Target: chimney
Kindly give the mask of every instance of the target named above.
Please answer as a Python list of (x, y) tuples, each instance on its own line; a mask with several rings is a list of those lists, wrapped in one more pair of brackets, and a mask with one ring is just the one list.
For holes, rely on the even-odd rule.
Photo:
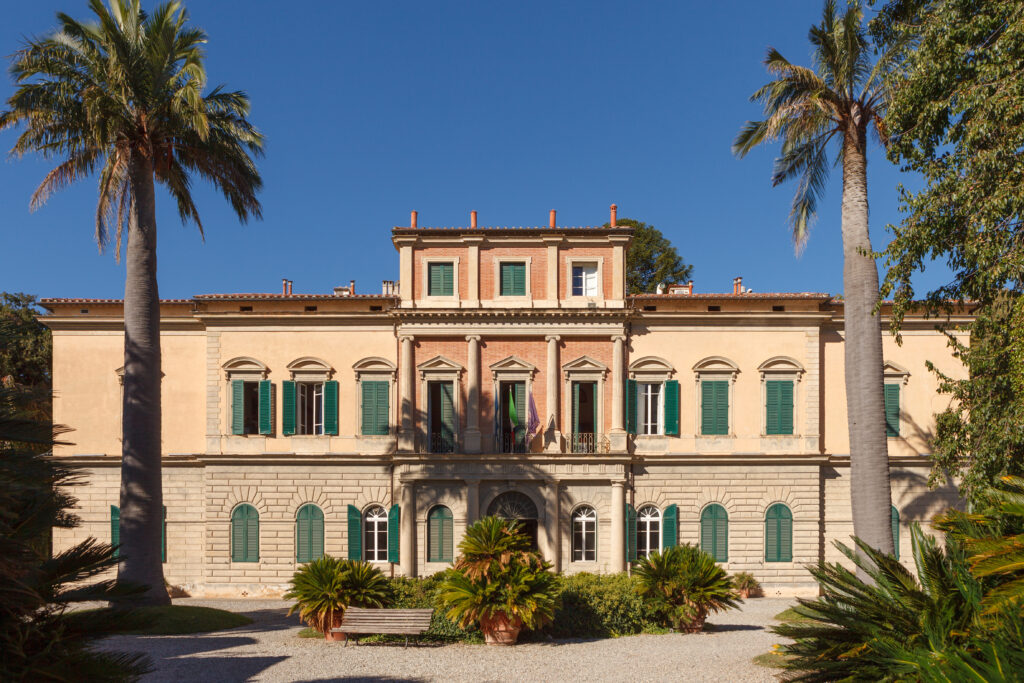
[(287, 290), (287, 284), (288, 282), (286, 278), (282, 278), (282, 294), (285, 295), (288, 293)]
[(354, 280), (350, 280), (349, 289), (349, 294), (354, 296), (355, 292), (355, 280), (353, 279)]
[(556, 210), (551, 210), (549, 214), (549, 226), (552, 230), (556, 228)]
[(689, 295), (693, 295), (694, 285), (693, 279), (687, 282), (687, 294)]
[(293, 281), (289, 279), (288, 282), (288, 295), (292, 295), (293, 293)]
[(742, 277), (735, 277), (733, 281), (733, 294), (736, 295), (743, 293), (742, 281)]
[(614, 228), (617, 227), (617, 205), (613, 203), (610, 207), (610, 227)]
[(417, 228), (417, 224), (418, 212), (414, 210), (411, 213), (410, 223), (410, 227), (414, 229)]
[(477, 211), (473, 210), (470, 217), (471, 218), (470, 225), (470, 229), (477, 229)]

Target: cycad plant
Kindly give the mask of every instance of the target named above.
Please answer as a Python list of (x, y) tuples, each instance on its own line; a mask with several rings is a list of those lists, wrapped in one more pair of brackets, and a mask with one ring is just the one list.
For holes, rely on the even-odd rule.
[(284, 598), (297, 601), (289, 610), (288, 617), (298, 610), (301, 618), (312, 628), (329, 637), (331, 629), (339, 626), (345, 611), (349, 607), (372, 608), (384, 607), (391, 603), (392, 596), (388, 581), (379, 569), (364, 561), (340, 559), (325, 555), (302, 566), (294, 574)]
[(743, 157), (760, 144), (782, 139), (781, 155), (776, 159), (772, 177), (773, 186), (795, 178), (798, 183), (790, 214), (792, 237), (798, 251), (804, 246), (831, 168), (830, 144), (837, 147), (834, 163), (843, 169), (841, 221), (843, 253), (845, 387), (847, 397), (851, 471), (851, 500), (855, 533), (871, 546), (888, 553), (894, 550), (889, 513), (891, 497), (883, 395), (883, 361), (880, 317), (873, 312), (879, 297), (879, 279), (869, 234), (867, 179), (867, 143), (872, 130), (884, 138), (881, 128), (886, 104), (886, 73), (895, 52), (876, 55), (866, 35), (861, 5), (853, 0), (840, 15), (833, 0), (825, 0), (822, 22), (808, 31), (816, 68), (794, 65), (771, 47), (763, 64), (775, 79), (755, 92), (751, 99), (762, 104), (766, 119), (747, 123), (733, 142), (733, 153)]
[(81, 22), (59, 12), (58, 29), (48, 37), (31, 40), (13, 55), (10, 71), (18, 87), (0, 114), (0, 129), (23, 127), (12, 151), (19, 156), (32, 152), (60, 162), (45, 177), (30, 201), (33, 209), (43, 204), (52, 193), (98, 171), (99, 197), (95, 219), (97, 242), (102, 250), (113, 231), (119, 257), (123, 230), (127, 233), (124, 311), (124, 346), (120, 579), (148, 587), (139, 599), (156, 605), (169, 603), (163, 580), (160, 547), (162, 516), (161, 462), (160, 317), (156, 265), (157, 246), (155, 182), (162, 184), (174, 199), (182, 221), (194, 220), (202, 233), (202, 224), (190, 190), (194, 176), (200, 176), (220, 189), (242, 221), (262, 213), (256, 195), (262, 184), (252, 159), (261, 153), (262, 137), (247, 120), (250, 105), (245, 94), (216, 88), (204, 94), (207, 83), (202, 47), (207, 35), (187, 24), (187, 12), (176, 2), (159, 5), (150, 14), (142, 10), (140, 0), (89, 0), (95, 21)]
[(702, 630), (708, 614), (738, 607), (738, 595), (731, 576), (717, 564), (711, 555), (691, 544), (681, 544), (649, 555), (637, 562), (635, 572), (639, 582), (639, 590), (644, 599), (677, 630), (685, 632), (698, 632)]
[[(71, 611), (67, 608), (81, 602), (110, 600), (132, 593), (129, 586), (95, 578), (115, 566), (112, 547), (90, 538), (50, 558), (47, 541), (54, 528), (74, 529), (80, 522), (71, 511), (76, 502), (69, 489), (81, 481), (78, 476), (47, 454), (54, 442), (54, 429), (32, 407), (34, 396), (31, 389), (0, 382), (0, 681), (69, 681), (73, 680), (126, 681), (135, 680), (149, 669), (147, 660), (139, 655), (109, 653), (92, 649), (99, 639), (140, 626), (138, 619), (131, 613), (108, 609)], [(10, 325), (0, 319), (0, 348), (10, 342)]]

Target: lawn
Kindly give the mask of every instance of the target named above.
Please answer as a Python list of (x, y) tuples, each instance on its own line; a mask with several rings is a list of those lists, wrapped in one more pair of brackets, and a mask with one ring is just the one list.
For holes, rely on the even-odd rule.
[(131, 621), (144, 625), (143, 627), (123, 632), (129, 635), (176, 635), (208, 632), (234, 628), (252, 623), (252, 619), (241, 614), (209, 607), (178, 605), (160, 606), (143, 607), (132, 610)]

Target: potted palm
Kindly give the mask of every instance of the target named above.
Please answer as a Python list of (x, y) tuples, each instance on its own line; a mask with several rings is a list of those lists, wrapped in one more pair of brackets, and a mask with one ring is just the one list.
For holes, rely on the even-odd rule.
[(468, 528), (459, 546), (460, 554), (451, 570), (447, 573), (441, 586), (439, 597), (449, 619), (465, 628), (478, 624), (488, 645), (515, 645), (521, 629), (536, 629), (550, 622), (556, 607), (554, 576), (549, 570), (552, 566), (543, 560), (538, 553), (529, 551), (529, 538), (521, 533), (521, 526), (518, 522), (491, 516), (483, 518)]
[(733, 577), (733, 581), (740, 598), (745, 599), (752, 597), (757, 597), (761, 595), (761, 585), (751, 572), (738, 572)]
[(687, 633), (694, 633), (702, 630), (708, 613), (739, 607), (732, 577), (716, 563), (712, 556), (693, 545), (684, 544), (666, 549), (660, 553), (653, 553), (637, 563), (635, 573), (639, 581), (641, 595), (677, 630)]
[(366, 562), (323, 556), (304, 565), (296, 571), (290, 583), (290, 588), (283, 598), (297, 601), (289, 610), (288, 617), (298, 610), (301, 618), (312, 628), (324, 634), (327, 641), (344, 640), (344, 634), (332, 633), (332, 629), (340, 626), (345, 610), (349, 607), (383, 608), (390, 600), (390, 590), (386, 579), (381, 571)]

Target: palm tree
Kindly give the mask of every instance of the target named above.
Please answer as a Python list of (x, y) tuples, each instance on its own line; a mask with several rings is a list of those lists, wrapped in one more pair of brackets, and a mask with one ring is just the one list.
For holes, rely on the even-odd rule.
[(769, 48), (764, 64), (775, 79), (758, 90), (751, 99), (764, 105), (765, 120), (747, 122), (732, 145), (734, 153), (742, 157), (760, 143), (782, 139), (782, 154), (775, 162), (772, 178), (773, 186), (795, 177), (799, 180), (789, 219), (797, 252), (806, 244), (810, 224), (827, 181), (830, 165), (828, 150), (831, 141), (840, 142), (837, 162), (843, 169), (842, 221), (844, 274), (845, 379), (850, 443), (852, 508), (855, 534), (872, 547), (888, 553), (894, 552), (890, 521), (890, 486), (884, 414), (882, 341), (880, 319), (874, 312), (880, 286), (869, 234), (866, 162), (867, 138), (872, 127), (883, 138), (881, 130), (885, 104), (884, 73), (892, 58), (883, 54), (872, 66), (872, 52), (864, 30), (862, 9), (853, 2), (842, 15), (837, 15), (834, 0), (826, 0), (821, 24), (810, 28), (809, 39), (814, 49), (816, 70), (794, 65), (773, 48)]
[(160, 547), (162, 516), (161, 459), (160, 315), (156, 271), (155, 183), (159, 180), (175, 199), (183, 222), (194, 220), (202, 235), (202, 224), (191, 194), (192, 175), (197, 174), (221, 189), (242, 222), (262, 214), (256, 193), (263, 185), (252, 158), (261, 154), (262, 137), (247, 120), (249, 105), (246, 94), (217, 88), (203, 96), (206, 83), (202, 46), (207, 40), (204, 31), (186, 26), (187, 12), (176, 2), (161, 5), (148, 15), (137, 0), (90, 0), (96, 22), (84, 23), (58, 12), (59, 29), (46, 38), (29, 40), (12, 58), (11, 72), (18, 86), (0, 117), (0, 130), (21, 124), (24, 128), (11, 152), (19, 156), (32, 151), (61, 162), (48, 173), (32, 197), (30, 208), (42, 206), (51, 193), (99, 170), (99, 198), (96, 214), (96, 239), (102, 251), (114, 229), (117, 259), (121, 258), (122, 228), (127, 228), (124, 322), (123, 450), (120, 501), (122, 532), (118, 580), (148, 586), (142, 602), (168, 603), (163, 581)]

